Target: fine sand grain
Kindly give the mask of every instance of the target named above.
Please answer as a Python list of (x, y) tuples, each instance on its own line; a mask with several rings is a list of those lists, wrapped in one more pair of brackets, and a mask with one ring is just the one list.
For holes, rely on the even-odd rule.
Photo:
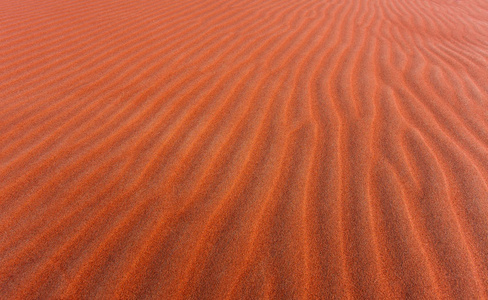
[(0, 0), (0, 299), (348, 299), (431, 299), (435, 298), (488, 299), (488, 2), (484, 0), (144, 0)]

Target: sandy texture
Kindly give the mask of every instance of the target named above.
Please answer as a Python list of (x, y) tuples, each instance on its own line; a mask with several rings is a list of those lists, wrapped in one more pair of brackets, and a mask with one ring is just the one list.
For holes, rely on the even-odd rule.
[(213, 0), (154, 1), (88, 0), (0, 0), (0, 298), (221, 299), (444, 298), (477, 299), (488, 298), (488, 5), (486, 0)]

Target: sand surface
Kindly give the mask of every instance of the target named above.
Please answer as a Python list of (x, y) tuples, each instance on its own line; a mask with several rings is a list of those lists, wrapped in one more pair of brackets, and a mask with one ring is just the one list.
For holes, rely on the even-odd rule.
[(100, 0), (0, 0), (0, 299), (344, 299), (431, 299), (436, 298), (483, 299), (488, 297), (488, 2), (484, 0), (148, 0), (144, 1)]

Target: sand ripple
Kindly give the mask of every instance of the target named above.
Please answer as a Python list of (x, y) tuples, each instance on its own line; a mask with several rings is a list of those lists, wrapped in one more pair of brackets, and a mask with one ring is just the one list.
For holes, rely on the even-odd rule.
[(4, 299), (152, 298), (167, 299), (324, 299), (341, 298), (374, 299), (488, 298), (488, 5), (486, 1), (423, 0), (286, 0), (120, 1), (0, 0), (0, 297)]

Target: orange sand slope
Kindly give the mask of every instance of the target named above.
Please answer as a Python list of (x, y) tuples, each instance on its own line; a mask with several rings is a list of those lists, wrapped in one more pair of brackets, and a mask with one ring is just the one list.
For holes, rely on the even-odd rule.
[(217, 0), (147, 1), (91, 0), (0, 0), (0, 298), (206, 299), (437, 298), (479, 299), (488, 297), (488, 4), (486, 0)]

